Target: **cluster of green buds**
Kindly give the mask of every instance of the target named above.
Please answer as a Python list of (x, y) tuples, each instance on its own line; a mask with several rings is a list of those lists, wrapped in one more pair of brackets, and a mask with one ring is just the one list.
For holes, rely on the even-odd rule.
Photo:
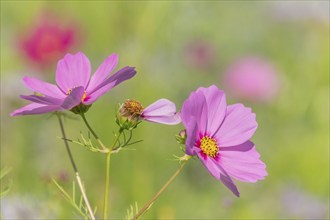
[(135, 100), (128, 99), (122, 104), (120, 104), (119, 109), (116, 116), (116, 122), (120, 127), (121, 128), (125, 130), (131, 130), (137, 127), (137, 126), (141, 121), (141, 116), (143, 112), (144, 108), (143, 107), (139, 101)]

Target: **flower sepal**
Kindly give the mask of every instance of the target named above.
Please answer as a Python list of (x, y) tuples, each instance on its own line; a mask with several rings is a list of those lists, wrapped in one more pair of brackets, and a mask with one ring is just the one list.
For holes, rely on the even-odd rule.
[(123, 116), (118, 113), (117, 112), (116, 118), (116, 122), (119, 127), (124, 130), (132, 130), (136, 128), (142, 121), (140, 119), (136, 118), (132, 118)]
[(74, 114), (78, 114), (80, 115), (86, 113), (92, 105), (85, 105), (81, 103), (80, 104), (71, 109), (70, 111), (74, 113)]

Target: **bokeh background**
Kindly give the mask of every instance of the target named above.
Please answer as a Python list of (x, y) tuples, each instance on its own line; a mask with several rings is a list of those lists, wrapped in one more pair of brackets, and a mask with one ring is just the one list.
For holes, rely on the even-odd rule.
[[(4, 219), (45, 219), (78, 218), (73, 209), (64, 199), (50, 180), (54, 177), (70, 192), (74, 176), (63, 144), (59, 138), (60, 132), (56, 117), (49, 115), (10, 117), (8, 113), (28, 103), (19, 99), (19, 94), (31, 94), (23, 85), (21, 78), (25, 75), (34, 76), (54, 83), (56, 62), (68, 52), (83, 51), (90, 59), (94, 71), (109, 54), (116, 52), (120, 57), (119, 68), (128, 65), (136, 66), (137, 76), (117, 87), (94, 104), (86, 115), (104, 143), (111, 143), (116, 126), (114, 118), (116, 105), (128, 98), (140, 100), (145, 107), (159, 98), (168, 98), (176, 103), (178, 110), (191, 92), (201, 86), (215, 85), (226, 90), (228, 103), (242, 102), (256, 113), (259, 126), (253, 139), (270, 176), (254, 184), (237, 182), (242, 198), (237, 198), (206, 171), (198, 160), (191, 160), (180, 175), (143, 218), (154, 219), (329, 219), (329, 1), (321, 1), (141, 1), (1, 1), (1, 168), (10, 167), (11, 173), (1, 180), (1, 189), (10, 186), (10, 192), (1, 199), (1, 214)], [(168, 126), (143, 122), (134, 133), (135, 140), (144, 139), (141, 143), (131, 146), (135, 151), (123, 151), (112, 158), (110, 217), (118, 219), (125, 217), (126, 211), (135, 201), (141, 208), (179, 166), (173, 155), (183, 155), (173, 136), (183, 129), (182, 125)], [(71, 145), (72, 150), (91, 203), (98, 208), (99, 218), (102, 210), (105, 162), (104, 156), (90, 152), (77, 145)], [(65, 119), (67, 134), (72, 140), (78, 137), (80, 131), (87, 132), (81, 119)]]

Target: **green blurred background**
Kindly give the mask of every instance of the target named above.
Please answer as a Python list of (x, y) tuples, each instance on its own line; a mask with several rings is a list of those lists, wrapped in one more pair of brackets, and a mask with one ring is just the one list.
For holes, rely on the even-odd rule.
[[(255, 102), (247, 100), (238, 100), (227, 93), (228, 103), (242, 102), (256, 112), (259, 127), (253, 138), (262, 160), (266, 163), (269, 176), (255, 184), (237, 182), (242, 198), (237, 198), (207, 172), (198, 160), (190, 161), (178, 178), (157, 201), (143, 219), (288, 219), (292, 218), (319, 219), (329, 219), (329, 2), (325, 1), (227, 1), (124, 1), (1, 1), (1, 167), (12, 167), (11, 173), (2, 180), (0, 187), (11, 186), (9, 194), (1, 199), (1, 214), (4, 219), (19, 218), (31, 219), (40, 218), (77, 218), (72, 207), (64, 200), (50, 179), (55, 176), (65, 188), (70, 191), (74, 177), (63, 143), (57, 137), (61, 136), (56, 117), (49, 115), (10, 117), (9, 113), (27, 103), (17, 97), (23, 92), (29, 95), (21, 80), (22, 75), (35, 76), (54, 82), (55, 65), (40, 70), (25, 60), (16, 40), (24, 36), (24, 32), (33, 26), (41, 11), (50, 11), (62, 21), (73, 20), (79, 28), (79, 44), (71, 48), (70, 52), (82, 51), (90, 58), (93, 70), (111, 53), (116, 52), (120, 58), (119, 68), (127, 65), (136, 66), (137, 76), (117, 87), (94, 104), (87, 114), (88, 119), (104, 142), (110, 144), (113, 139), (113, 132), (117, 129), (114, 118), (116, 104), (128, 98), (139, 99), (145, 107), (160, 98), (168, 98), (176, 103), (178, 109), (191, 92), (200, 86), (216, 85), (220, 88), (226, 87), (221, 77), (230, 64), (240, 57), (255, 55), (266, 59), (276, 67), (281, 84), (279, 93), (269, 102)], [(173, 136), (183, 129), (182, 125), (168, 126), (143, 122), (134, 133), (135, 140), (144, 139), (141, 143), (132, 146), (136, 151), (124, 151), (112, 157), (110, 217), (118, 219), (125, 217), (126, 211), (135, 201), (141, 208), (179, 166), (173, 155), (183, 155)], [(91, 203), (98, 207), (99, 218), (102, 210), (105, 162), (105, 157), (88, 151), (77, 145), (71, 145), (72, 150)], [(205, 68), (197, 68), (186, 60), (189, 43), (196, 41), (207, 42), (213, 50), (211, 58), (213, 63)], [(73, 139), (79, 136), (79, 131), (88, 132), (78, 117), (77, 120), (66, 119), (65, 124), (68, 136)]]

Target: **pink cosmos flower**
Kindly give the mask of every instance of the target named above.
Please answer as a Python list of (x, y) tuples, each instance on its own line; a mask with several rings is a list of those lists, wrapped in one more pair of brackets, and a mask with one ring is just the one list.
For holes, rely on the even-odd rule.
[(31, 101), (32, 103), (11, 113), (11, 116), (22, 115), (41, 114), (56, 111), (65, 110), (69, 110), (80, 104), (86, 105), (90, 105), (96, 101), (101, 96), (120, 83), (133, 77), (136, 73), (134, 67), (124, 67), (109, 77), (110, 72), (115, 68), (118, 62), (118, 54), (113, 54), (106, 58), (102, 64), (98, 68), (92, 77), (90, 76), (91, 72), (91, 65), (89, 60), (81, 51), (76, 54), (68, 54), (57, 63), (56, 80), (57, 86), (31, 77), (24, 77), (23, 80), (25, 85), (30, 89), (39, 95), (21, 96), (21, 98)]
[(254, 144), (249, 140), (254, 133), (257, 127), (257, 123), (255, 119), (255, 114), (251, 112), (251, 109), (245, 107), (241, 104), (226, 105), (225, 93), (213, 85), (207, 88), (200, 88), (196, 91), (191, 93), (189, 97), (184, 103), (181, 112), (182, 121), (186, 129), (186, 153), (193, 156), (197, 155), (210, 174), (217, 178), (237, 196), (239, 197), (239, 192), (232, 178), (245, 182), (255, 182), (264, 178), (267, 174), (265, 164), (259, 159), (260, 155), (256, 150)]
[(277, 95), (280, 85), (277, 71), (270, 63), (261, 58), (255, 57), (248, 57), (239, 60), (229, 67), (224, 76), (225, 84), (233, 95), (233, 96), (251, 101), (260, 102), (270, 101)]

